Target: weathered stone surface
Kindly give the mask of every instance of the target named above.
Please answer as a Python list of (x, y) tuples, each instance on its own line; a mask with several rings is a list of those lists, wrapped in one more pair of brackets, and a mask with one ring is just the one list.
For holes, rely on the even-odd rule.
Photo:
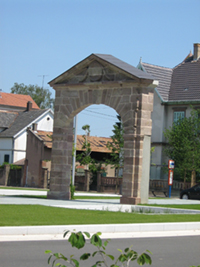
[[(99, 72), (102, 67), (98, 61), (93, 62), (87, 61), (88, 69), (85, 64), (83, 69), (79, 68), (73, 76), (70, 71), (70, 78), (63, 77), (63, 84), (52, 86), (56, 89), (55, 114), (52, 155), (52, 165), (50, 190), (48, 193), (48, 198), (63, 199), (70, 199), (69, 187), (70, 183), (72, 155), (73, 131), (72, 119), (78, 113), (85, 108), (92, 104), (103, 104), (111, 107), (115, 109), (121, 117), (124, 125), (124, 167), (121, 204), (139, 204), (141, 201), (141, 193), (144, 186), (143, 181), (148, 181), (147, 172), (144, 172), (144, 164), (148, 164), (149, 159), (144, 160), (146, 154), (150, 154), (149, 143), (148, 146), (143, 141), (146, 136), (151, 136), (151, 131), (152, 125), (151, 118), (151, 114), (153, 107), (153, 97), (152, 88), (148, 88), (150, 82), (142, 79), (130, 79), (130, 75), (125, 76), (125, 73), (115, 72), (112, 69), (112, 74), (108, 70), (113, 67), (106, 66), (107, 71), (105, 75)], [(149, 193), (144, 192), (142, 196), (143, 201), (146, 201), (144, 195)], [(117, 82), (119, 77), (120, 83)]]

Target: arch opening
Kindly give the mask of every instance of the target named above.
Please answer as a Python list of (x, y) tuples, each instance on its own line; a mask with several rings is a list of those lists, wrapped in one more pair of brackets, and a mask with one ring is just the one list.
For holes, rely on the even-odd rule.
[[(48, 198), (65, 199), (70, 199), (70, 183), (72, 155), (73, 131), (73, 117), (85, 108), (93, 104), (97, 105), (102, 104), (113, 108), (121, 117), (124, 127), (124, 165), (121, 203), (126, 204), (130, 204), (147, 203), (148, 199), (149, 173), (150, 151), (151, 125), (151, 114), (153, 107), (153, 89), (154, 91), (153, 79), (145, 74), (141, 71), (133, 69), (130, 70), (130, 65), (122, 64), (117, 59), (113, 60), (113, 58), (93, 54), (72, 68), (67, 72), (50, 82), (50, 84), (56, 91), (55, 114), (52, 155), (52, 165), (50, 191), (48, 193)], [(109, 75), (105, 72), (109, 69)]]

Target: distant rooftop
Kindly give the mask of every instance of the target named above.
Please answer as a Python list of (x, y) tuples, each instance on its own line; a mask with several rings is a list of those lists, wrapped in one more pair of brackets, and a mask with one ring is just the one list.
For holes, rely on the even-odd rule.
[[(91, 150), (93, 152), (110, 153), (111, 151), (106, 147), (107, 143), (108, 142), (112, 142), (112, 139), (110, 138), (102, 137), (88, 136), (87, 139), (90, 144)], [(35, 131), (31, 130), (37, 137), (43, 141), (45, 146), (49, 148), (52, 148), (52, 132), (42, 131), (38, 131), (40, 130), (33, 132)], [(78, 151), (82, 151), (82, 147), (84, 140), (84, 139), (82, 135), (77, 135), (77, 143), (76, 148)]]
[(35, 109), (40, 109), (36, 103), (35, 102), (30, 95), (15, 94), (9, 93), (0, 92), (0, 107), (3, 106), (9, 106), (14, 108), (15, 107), (22, 108), (26, 109), (27, 105), (27, 102), (31, 101), (32, 103), (32, 108)]

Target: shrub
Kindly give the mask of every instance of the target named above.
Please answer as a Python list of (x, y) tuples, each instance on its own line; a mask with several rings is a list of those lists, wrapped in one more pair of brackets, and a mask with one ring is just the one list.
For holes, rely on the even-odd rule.
[[(100, 238), (101, 232), (96, 233), (91, 236), (88, 232), (75, 232), (65, 231), (64, 236), (68, 235), (68, 241), (74, 248), (80, 249), (84, 247), (86, 242), (86, 236), (89, 240), (91, 245), (95, 246), (96, 250), (93, 254), (87, 253), (81, 254), (80, 260), (87, 260), (91, 257), (95, 257), (96, 255), (100, 255), (102, 259), (101, 261), (95, 261), (97, 262), (91, 266), (94, 267), (101, 266), (112, 267), (127, 266), (131, 266), (130, 264), (136, 261), (138, 265), (151, 264), (152, 262), (151, 257), (148, 255), (152, 253), (147, 250), (140, 255), (130, 247), (123, 250), (118, 249), (119, 255), (115, 260), (114, 256), (106, 253), (106, 248), (109, 240), (104, 241)], [(73, 266), (74, 267), (79, 267), (79, 260), (75, 259), (73, 255), (67, 257), (60, 253), (53, 253), (49, 250), (45, 251), (45, 253), (50, 255), (48, 259), (48, 264), (52, 264), (52, 267), (56, 266), (61, 267)], [(109, 266), (107, 261), (109, 257), (113, 263)], [(60, 260), (66, 262), (67, 266), (59, 262)]]

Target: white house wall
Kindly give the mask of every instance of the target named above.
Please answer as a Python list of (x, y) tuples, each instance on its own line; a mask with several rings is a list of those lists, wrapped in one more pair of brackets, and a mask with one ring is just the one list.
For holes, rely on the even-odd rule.
[[(25, 158), (26, 156), (27, 137), (27, 133), (26, 129), (22, 129), (24, 130), (20, 132), (19, 135), (16, 135), (14, 141), (14, 146), (13, 159), (12, 163), (13, 163), (20, 160)], [(50, 112), (49, 112), (39, 117), (41, 118), (36, 119), (33, 123), (37, 123), (37, 129), (43, 131), (53, 131), (53, 114)], [(29, 126), (28, 124), (27, 127), (32, 127), (32, 122)]]
[(38, 130), (45, 131), (53, 131), (53, 116), (50, 112), (46, 114), (41, 118), (41, 119), (36, 122), (37, 124), (38, 122)]
[(20, 160), (25, 158), (26, 154), (26, 149), (27, 137), (27, 133), (25, 129), (20, 135), (15, 138), (14, 143), (13, 162), (13, 163)]
[(156, 92), (154, 94), (154, 102), (152, 116), (152, 133), (151, 142), (162, 142), (163, 130), (164, 112), (164, 107), (165, 106), (161, 105), (161, 101)]

